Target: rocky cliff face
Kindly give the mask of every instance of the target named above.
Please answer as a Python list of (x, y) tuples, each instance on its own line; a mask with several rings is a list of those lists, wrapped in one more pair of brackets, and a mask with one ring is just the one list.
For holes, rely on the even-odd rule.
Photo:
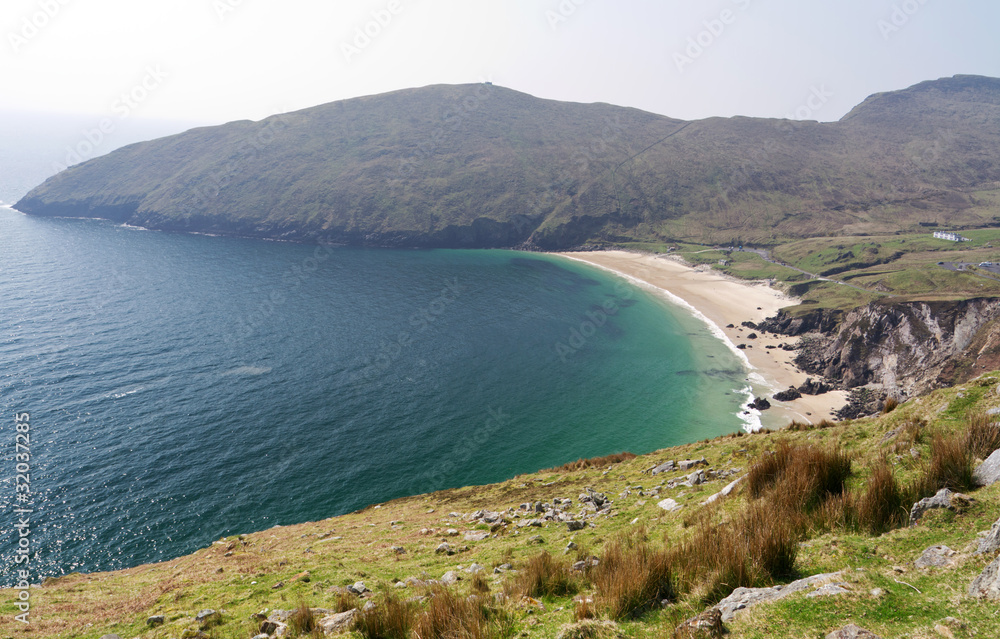
[[(922, 393), (939, 386), (962, 382), (1000, 364), (1000, 299), (981, 298), (959, 301), (922, 302), (876, 302), (846, 313), (836, 327), (825, 332), (809, 333), (796, 362), (808, 372), (840, 381), (847, 389), (873, 383), (882, 385), (890, 394), (912, 395)], [(790, 334), (803, 334), (803, 328), (814, 330), (828, 328), (832, 317), (818, 313), (798, 320), (780, 316), (768, 321), (768, 329)]]

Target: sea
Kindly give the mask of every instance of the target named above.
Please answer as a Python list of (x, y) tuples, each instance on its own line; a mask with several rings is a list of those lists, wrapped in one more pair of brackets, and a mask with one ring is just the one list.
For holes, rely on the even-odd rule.
[[(700, 319), (659, 291), (559, 256), (503, 250), (396, 250), (351, 248), (152, 231), (102, 220), (27, 217), (9, 206), (54, 170), (24, 145), (6, 144), (0, 161), (0, 562), (11, 567), (27, 551), (33, 581), (68, 573), (110, 570), (183, 556), (228, 535), (330, 517), (394, 498), (453, 487), (488, 483), (575, 460), (624, 451), (642, 453), (754, 427), (757, 416), (743, 413), (750, 389), (744, 360)], [(13, 584), (13, 571), (4, 571), (3, 585)], [(26, 551), (20, 532), (30, 530)]]

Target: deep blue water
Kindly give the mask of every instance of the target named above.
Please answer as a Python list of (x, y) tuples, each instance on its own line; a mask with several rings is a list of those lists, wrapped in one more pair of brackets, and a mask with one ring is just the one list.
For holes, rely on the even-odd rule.
[(599, 270), (553, 256), (506, 251), (401, 251), (352, 249), (145, 231), (101, 221), (33, 218), (0, 208), (0, 506), (5, 514), (0, 533), (0, 561), (9, 566), (17, 542), (11, 510), (15, 505), (15, 412), (30, 412), (32, 572), (39, 577), (123, 567), (188, 553), (225, 535), (327, 517), (400, 496), (460, 485), (484, 483), (586, 457), (627, 450), (639, 453), (737, 430), (745, 373), (735, 355), (686, 312)]

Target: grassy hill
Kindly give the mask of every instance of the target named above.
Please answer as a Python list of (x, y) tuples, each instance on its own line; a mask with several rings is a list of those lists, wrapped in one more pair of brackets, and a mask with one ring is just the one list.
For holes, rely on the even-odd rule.
[[(126, 638), (204, 637), (242, 639), (254, 636), (268, 617), (289, 623), (288, 636), (323, 636), (310, 625), (338, 611), (369, 608), (349, 631), (356, 637), (471, 636), (480, 637), (668, 637), (680, 623), (716, 604), (738, 586), (764, 587), (822, 574), (827, 576), (780, 601), (748, 608), (724, 623), (731, 637), (820, 637), (851, 622), (885, 637), (996, 636), (1000, 631), (995, 602), (969, 596), (968, 585), (994, 557), (974, 554), (979, 538), (1000, 516), (1000, 484), (980, 489), (970, 485), (969, 470), (1000, 441), (985, 412), (1000, 405), (1000, 371), (911, 400), (880, 417), (773, 433), (728, 436), (637, 457), (615, 456), (521, 476), (495, 485), (463, 488), (396, 500), (336, 518), (224, 538), (189, 556), (115, 572), (59, 577), (31, 590), (32, 636), (96, 638), (109, 631)], [(909, 526), (909, 504), (945, 485), (969, 495), (952, 501), (952, 510), (932, 510)], [(16, 592), (7, 590), (0, 606), (0, 636), (22, 636), (14, 620)], [(919, 567), (915, 562), (927, 548), (948, 546), (939, 567)], [(667, 460), (704, 460), (700, 465), (653, 474), (650, 470)], [(732, 481), (742, 478), (730, 495), (702, 504)], [(599, 628), (574, 626), (579, 617), (593, 617), (603, 623)], [(826, 582), (839, 585), (830, 596), (812, 595)], [(545, 519), (557, 511), (582, 525)], [(359, 597), (347, 588), (360, 580), (368, 591)], [(220, 613), (198, 622), (195, 617), (206, 608)], [(704, 472), (704, 483), (689, 480), (696, 471)], [(669, 498), (676, 502), (676, 511), (659, 505)]]
[(734, 238), (762, 245), (822, 235), (867, 235), (919, 230), (921, 223), (960, 228), (1000, 225), (1000, 79), (958, 75), (870, 97), (837, 123), (734, 117), (686, 122), (614, 105), (552, 102), (493, 85), (434, 86), (336, 102), (255, 122), (240, 121), (132, 145), (65, 170), (30, 192), (15, 207), (30, 214), (98, 216), (156, 228), (385, 246), (504, 247), (524, 244), (552, 250), (589, 242), (728, 242)]

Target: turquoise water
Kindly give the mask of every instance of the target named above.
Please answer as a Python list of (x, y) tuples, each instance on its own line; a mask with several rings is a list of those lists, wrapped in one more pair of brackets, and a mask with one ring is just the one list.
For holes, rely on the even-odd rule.
[[(120, 568), (188, 553), (222, 536), (327, 517), (400, 496), (462, 485), (486, 483), (573, 460), (627, 450), (638, 453), (738, 430), (745, 375), (738, 358), (693, 318), (657, 297), (597, 269), (553, 256), (507, 251), (399, 251), (351, 249), (144, 231), (102, 221), (32, 218), (0, 208), (0, 392), (1, 508), (9, 514), (14, 505), (14, 412), (30, 412), (33, 566), (36, 576)], [(0, 548), (7, 563), (16, 544), (13, 516), (4, 515)]]

